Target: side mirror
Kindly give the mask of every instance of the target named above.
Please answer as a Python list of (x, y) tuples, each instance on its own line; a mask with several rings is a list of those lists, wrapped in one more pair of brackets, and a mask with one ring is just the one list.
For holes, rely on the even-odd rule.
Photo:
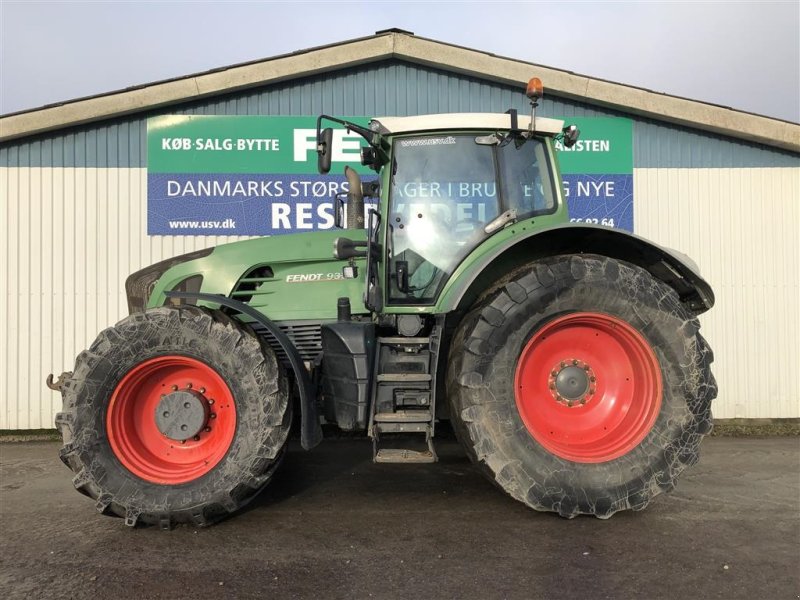
[(325, 128), (318, 136), (317, 143), (318, 165), (318, 172), (321, 174), (326, 174), (330, 171), (332, 159), (332, 152), (333, 128)]
[(571, 125), (562, 129), (564, 136), (563, 143), (564, 147), (569, 148), (575, 145), (579, 138), (580, 132), (576, 125)]

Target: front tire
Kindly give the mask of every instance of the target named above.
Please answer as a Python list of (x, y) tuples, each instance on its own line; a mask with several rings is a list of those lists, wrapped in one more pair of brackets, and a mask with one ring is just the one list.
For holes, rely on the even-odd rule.
[(283, 456), (291, 422), (291, 410), (287, 380), (272, 350), (246, 328), (221, 312), (188, 306), (177, 308), (159, 308), (131, 315), (100, 334), (90, 348), (78, 356), (73, 374), (63, 387), (64, 409), (55, 420), (64, 442), (60, 455), (63, 462), (77, 474), (72, 481), (78, 490), (96, 501), (98, 512), (123, 517), (128, 525), (155, 524), (167, 529), (178, 523), (206, 526), (241, 508), (265, 486)]
[(589, 513), (605, 519), (621, 509), (643, 509), (657, 493), (672, 489), (681, 471), (698, 460), (700, 439), (712, 428), (710, 404), (718, 389), (709, 368), (713, 355), (699, 332), (699, 323), (670, 287), (636, 266), (601, 256), (571, 255), (549, 258), (520, 269), (495, 288), (464, 318), (455, 335), (448, 374), (448, 395), (456, 431), (471, 458), (507, 493), (536, 510), (552, 511), (566, 517)]

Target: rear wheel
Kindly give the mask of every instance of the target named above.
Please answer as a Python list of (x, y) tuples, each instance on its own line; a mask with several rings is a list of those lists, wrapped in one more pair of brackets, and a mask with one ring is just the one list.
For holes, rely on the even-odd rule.
[(98, 511), (124, 517), (127, 524), (146, 523), (168, 528), (176, 523), (209, 524), (242, 507), (266, 485), (283, 454), (291, 420), (288, 384), (273, 352), (242, 325), (219, 312), (193, 307), (155, 309), (130, 316), (101, 334), (90, 349), (79, 355), (74, 372), (63, 388), (64, 411), (56, 417), (64, 442), (60, 458), (77, 474), (73, 481), (78, 490), (96, 500)]
[(683, 306), (673, 290), (638, 267), (604, 257), (583, 255), (553, 257), (521, 269), (492, 291), (464, 318), (453, 341), (447, 387), (456, 430), (468, 453), (498, 485), (510, 495), (536, 509), (556, 512), (568, 517), (586, 513), (606, 518), (621, 509), (642, 509), (657, 493), (671, 489), (682, 470), (697, 460), (700, 440), (711, 428), (710, 403), (717, 391), (710, 369), (712, 353), (698, 331), (698, 320)]

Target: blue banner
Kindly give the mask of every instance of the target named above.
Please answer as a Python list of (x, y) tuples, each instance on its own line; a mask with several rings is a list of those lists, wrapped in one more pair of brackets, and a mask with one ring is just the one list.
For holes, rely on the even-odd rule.
[(622, 229), (633, 232), (633, 175), (563, 175), (564, 188), (569, 210), (570, 221), (601, 225)]

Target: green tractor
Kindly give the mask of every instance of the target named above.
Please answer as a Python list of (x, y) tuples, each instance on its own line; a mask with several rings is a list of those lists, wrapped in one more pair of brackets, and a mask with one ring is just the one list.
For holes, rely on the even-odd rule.
[[(64, 405), (55, 422), (65, 442), (59, 456), (74, 473), (74, 487), (95, 501), (98, 512), (123, 517), (127, 525), (152, 524), (167, 529), (179, 523), (206, 526), (240, 509), (267, 484), (283, 458), (293, 421), (298, 424), (302, 448), (311, 449), (322, 441), (322, 422), (369, 435), (377, 463), (429, 463), (437, 460), (433, 439), (438, 422), (449, 420), (468, 456), (506, 493), (534, 509), (572, 517), (583, 513), (605, 518), (622, 509), (642, 510), (655, 495), (672, 488), (680, 472), (697, 460), (700, 441), (711, 429), (710, 403), (716, 394), (711, 351), (699, 332), (698, 316), (714, 304), (713, 292), (688, 258), (620, 230), (569, 222), (554, 143), (575, 144), (579, 131), (558, 121), (534, 116), (542, 85), (536, 78), (528, 85), (532, 114), (452, 114), (373, 119), (367, 127), (323, 115), (316, 121), (319, 172), (330, 171), (333, 129), (321, 127), (330, 120), (365, 138), (360, 161), (378, 173), (376, 181), (363, 182), (353, 169), (345, 168), (348, 190), (335, 198), (335, 229), (237, 242), (172, 258), (131, 274), (126, 283), (130, 315), (102, 333), (53, 387), (62, 391)], [(460, 190), (481, 201), (463, 205)]]

